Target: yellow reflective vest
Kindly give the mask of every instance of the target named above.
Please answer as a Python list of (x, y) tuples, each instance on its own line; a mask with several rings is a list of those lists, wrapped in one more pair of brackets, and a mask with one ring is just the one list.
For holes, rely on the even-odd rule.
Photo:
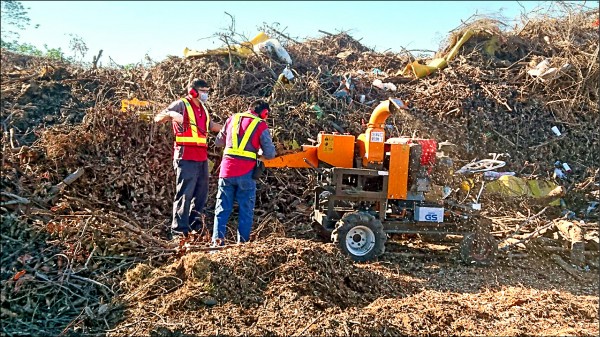
[(207, 146), (207, 140), (206, 136), (208, 132), (210, 123), (210, 119), (207, 108), (200, 102), (205, 113), (206, 117), (206, 127), (203, 134), (198, 127), (194, 110), (187, 98), (182, 98), (182, 100), (185, 105), (187, 114), (187, 122), (184, 114), (183, 130), (181, 132), (175, 129), (175, 143), (178, 145)]
[[(232, 147), (225, 147), (224, 154), (244, 157), (252, 159), (256, 159), (258, 155), (254, 152), (245, 150), (246, 146), (248, 143), (252, 134), (256, 128), (259, 122), (263, 121), (261, 118), (250, 113), (238, 113), (233, 117), (232, 122), (231, 131), (232, 143)], [(248, 117), (253, 119), (252, 121), (246, 130), (241, 141), (242, 142), (238, 141), (238, 135), (240, 130), (241, 118), (244, 117)]]

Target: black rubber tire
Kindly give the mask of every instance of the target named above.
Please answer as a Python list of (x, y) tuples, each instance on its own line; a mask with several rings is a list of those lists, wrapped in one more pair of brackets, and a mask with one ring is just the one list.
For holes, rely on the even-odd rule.
[[(384, 254), (385, 250), (385, 243), (387, 239), (387, 235), (384, 231), (382, 223), (372, 215), (360, 212), (353, 212), (351, 213), (346, 213), (338, 222), (336, 227), (331, 234), (331, 240), (336, 243), (342, 252), (347, 255), (355, 261), (360, 262), (370, 261)], [(362, 226), (368, 228), (373, 234), (374, 243), (371, 249), (363, 255), (357, 255), (347, 248), (346, 237), (356, 226)]]
[(445, 234), (419, 234), (419, 238), (424, 242), (429, 243), (433, 243), (440, 242), (444, 241), (447, 235)]
[(460, 246), (460, 256), (464, 263), (468, 265), (483, 266), (491, 265), (494, 261), (498, 250), (498, 245), (496, 239), (490, 234), (481, 234), (481, 239), (476, 239), (477, 235), (474, 233), (469, 233), (464, 236)]

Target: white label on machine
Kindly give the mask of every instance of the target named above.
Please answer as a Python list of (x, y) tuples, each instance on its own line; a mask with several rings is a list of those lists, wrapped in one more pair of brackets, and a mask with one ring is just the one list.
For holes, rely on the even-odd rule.
[(384, 142), (384, 132), (377, 131), (375, 132), (371, 132), (371, 142)]
[(386, 176), (390, 174), (389, 173), (388, 171), (378, 171), (378, 175), (382, 176)]
[(416, 221), (431, 222), (443, 222), (444, 214), (444, 208), (430, 207), (424, 207), (416, 206), (414, 215)]

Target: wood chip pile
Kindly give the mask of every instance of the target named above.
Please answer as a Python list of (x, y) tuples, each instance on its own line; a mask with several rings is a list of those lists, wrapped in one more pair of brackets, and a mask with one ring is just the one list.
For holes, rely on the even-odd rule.
[[(499, 266), (485, 282), (483, 270), (457, 270), (443, 276), (443, 268), (430, 270), (402, 257), (369, 265), (351, 264), (333, 246), (301, 240), (268, 238), (263, 241), (212, 254), (192, 253), (171, 264), (155, 269), (141, 263), (125, 275), (126, 299), (134, 302), (126, 319), (110, 332), (108, 336), (152, 335), (156, 336), (192, 335), (315, 336), (416, 335), (448, 335), (448, 333), (485, 335), (594, 334), (598, 329), (598, 300), (590, 283), (583, 292), (587, 295), (574, 296), (570, 291), (544, 290), (545, 282), (536, 280), (538, 284), (531, 288), (519, 286), (517, 277), (508, 282), (499, 277), (515, 266)], [(496, 286), (489, 290), (483, 284), (490, 282)], [(442, 281), (443, 287), (435, 281)]]
[[(3, 333), (45, 335), (95, 333), (119, 336), (146, 334), (167, 336), (173, 333), (277, 335), (464, 334), (505, 335), (528, 334), (598, 334), (598, 282), (581, 271), (568, 275), (545, 255), (528, 256), (523, 261), (547, 266), (538, 270), (507, 258), (491, 273), (507, 280), (493, 282), (487, 271), (460, 266), (451, 254), (427, 254), (423, 263), (412, 257), (395, 258), (392, 253), (373, 265), (353, 264), (332, 245), (314, 242), (310, 224), (312, 171), (305, 169), (270, 170), (258, 185), (254, 243), (213, 254), (191, 253), (180, 258), (164, 235), (171, 211), (174, 176), (171, 162), (173, 137), (169, 126), (153, 124), (150, 117), (184, 94), (185, 85), (194, 77), (205, 77), (214, 88), (208, 104), (214, 119), (222, 123), (230, 114), (245, 110), (253, 99), (268, 98), (273, 109), (269, 122), (279, 155), (293, 150), (293, 143), (305, 144), (320, 131), (362, 133), (374, 107), (382, 100), (397, 96), (409, 104), (409, 111), (389, 118), (393, 136), (407, 135), (457, 143), (457, 167), (496, 151), (510, 153), (505, 169), (526, 177), (552, 179), (555, 161), (568, 162), (573, 171), (567, 180), (559, 180), (567, 192), (564, 200), (590, 234), (598, 230), (598, 209), (586, 212), (589, 201), (600, 200), (599, 173), (600, 139), (598, 105), (598, 29), (592, 25), (598, 18), (598, 10), (551, 19), (532, 20), (516, 31), (501, 31), (493, 20), (479, 20), (456, 30), (449, 38), (449, 47), (468, 29), (478, 30), (445, 69), (417, 80), (399, 74), (414, 59), (410, 54), (376, 53), (343, 32), (299, 43), (267, 31), (281, 40), (293, 60), (294, 82), (290, 88), (277, 85), (277, 78), (286, 65), (267, 57), (210, 56), (199, 58), (170, 57), (150, 67), (92, 69), (58, 61), (1, 51), (2, 95), (2, 239), (1, 267)], [(497, 236), (523, 239), (552, 222), (557, 229), (546, 234), (559, 233), (560, 209), (550, 210), (525, 200), (501, 201), (486, 199)], [(208, 222), (211, 226), (220, 153), (209, 139), (210, 158), (214, 163), (208, 206)], [(333, 96), (344, 76), (350, 76), (356, 86), (350, 103)], [(148, 110), (120, 112), (121, 100), (135, 98), (152, 102)], [(561, 70), (550, 79), (530, 74), (546, 58), (550, 66)], [(396, 93), (370, 85), (377, 79), (397, 85)], [(515, 268), (527, 276), (525, 282), (511, 281)], [(598, 274), (597, 255), (590, 257), (591, 274)], [(559, 138), (550, 130), (555, 125), (563, 132)], [(559, 246), (562, 240), (543, 238)], [(486, 52), (493, 39), (495, 52)], [(232, 226), (228, 237), (233, 238), (236, 226)], [(438, 275), (456, 273), (446, 279)]]

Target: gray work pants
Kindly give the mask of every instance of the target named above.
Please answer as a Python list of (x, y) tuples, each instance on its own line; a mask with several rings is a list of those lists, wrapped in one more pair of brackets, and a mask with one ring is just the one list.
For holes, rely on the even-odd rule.
[(173, 164), (176, 175), (176, 192), (173, 205), (173, 218), (171, 228), (176, 231), (186, 234), (193, 230), (199, 230), (203, 223), (203, 216), (208, 194), (208, 181), (209, 177), (208, 168), (208, 161), (202, 161), (202, 162), (178, 159), (174, 159)]

